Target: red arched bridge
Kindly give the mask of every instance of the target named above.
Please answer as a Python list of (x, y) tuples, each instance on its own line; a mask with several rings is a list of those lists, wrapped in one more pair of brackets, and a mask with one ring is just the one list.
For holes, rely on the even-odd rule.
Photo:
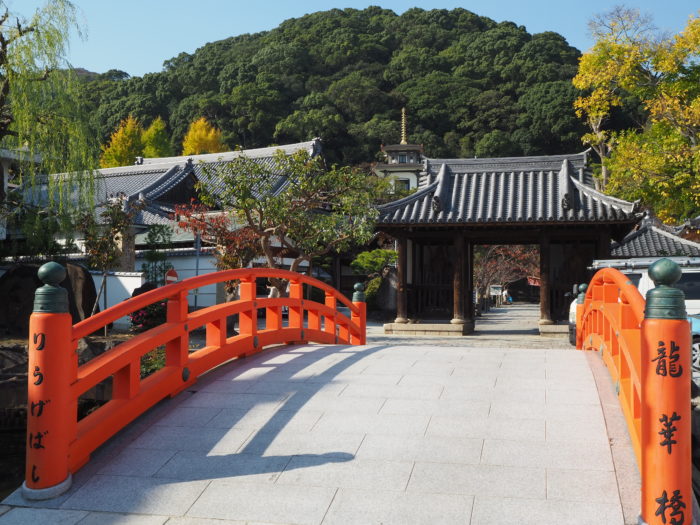
[[(618, 523), (683, 524), (693, 523), (690, 453), (690, 332), (678, 291), (671, 287), (678, 269), (661, 265), (655, 275), (659, 283), (646, 302), (621, 273), (608, 269), (598, 272), (579, 297), (577, 331), (579, 352), (560, 347), (521, 348), (516, 336), (490, 347), (418, 338), (410, 344), (366, 344), (365, 303), (361, 288), (351, 301), (319, 280), (281, 270), (243, 269), (203, 275), (148, 292), (72, 326), (64, 291), (58, 285), (65, 275), (61, 266), (48, 264), (39, 271), (45, 285), (37, 291), (30, 332), (27, 476), (23, 487), (8, 498), (0, 523), (35, 521), (63, 523), (110, 519), (162, 524), (168, 520), (207, 519), (285, 523)], [(166, 301), (167, 322), (133, 337), (79, 367), (75, 351), (79, 340), (131, 312)], [(613, 441), (628, 440), (641, 474), (641, 500), (625, 497), (630, 489), (611, 448), (610, 410), (619, 411), (627, 424), (629, 436), (615, 434)], [(186, 301), (189, 290), (232, 279), (239, 282), (240, 300), (190, 312)], [(79, 397), (111, 377), (111, 400), (80, 420), (76, 412)], [(272, 278), (289, 281), (289, 298), (256, 298), (256, 280)], [(164, 347), (165, 366), (143, 379), (140, 372), (141, 356)], [(598, 398), (614, 388), (621, 406), (613, 410)], [(204, 328), (205, 346), (191, 350), (190, 333)], [(237, 334), (227, 335), (227, 318), (238, 316)], [(515, 306), (490, 315), (505, 317), (528, 309)], [(599, 354), (611, 374), (605, 378), (599, 374)]]

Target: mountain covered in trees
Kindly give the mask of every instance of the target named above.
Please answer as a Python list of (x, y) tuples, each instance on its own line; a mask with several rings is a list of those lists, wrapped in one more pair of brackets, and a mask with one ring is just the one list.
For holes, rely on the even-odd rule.
[(399, 141), (400, 108), (407, 107), (409, 142), (423, 144), (429, 157), (456, 157), (552, 154), (582, 150), (583, 123), (574, 115), (573, 103), (578, 93), (571, 83), (581, 53), (555, 32), (529, 34), (524, 27), (510, 22), (499, 23), (463, 9), (445, 10), (410, 9), (400, 16), (389, 10), (371, 7), (363, 10), (348, 9), (319, 12), (286, 21), (271, 31), (237, 36), (208, 44), (190, 54), (184, 52), (165, 62), (163, 71), (136, 78), (117, 70), (84, 77), (85, 98), (102, 142), (106, 142), (119, 123), (131, 115), (146, 127), (159, 116), (165, 121), (175, 152), (181, 152), (182, 140), (191, 122), (203, 117), (223, 131), (222, 139), (229, 148), (252, 148), (307, 140), (318, 135), (323, 138), (331, 161), (354, 164), (375, 160), (381, 144)]

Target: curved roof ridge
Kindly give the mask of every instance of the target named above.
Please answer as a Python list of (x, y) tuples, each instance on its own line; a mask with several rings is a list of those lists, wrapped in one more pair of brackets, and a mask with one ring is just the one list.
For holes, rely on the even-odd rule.
[(695, 242), (691, 240), (684, 238), (662, 229), (654, 225), (650, 225), (651, 229), (664, 236), (672, 239), (682, 244), (686, 244), (695, 248), (700, 249), (700, 243)]
[(318, 155), (321, 151), (321, 140), (317, 138), (312, 140), (298, 143), (289, 144), (260, 148), (194, 155), (187, 155), (171, 157), (145, 158), (140, 166), (169, 163), (184, 162), (191, 158), (193, 162), (224, 162), (229, 161), (241, 156), (252, 158), (267, 157), (273, 155), (276, 151), (281, 150), (285, 152), (293, 152), (305, 149), (313, 156)]
[(385, 212), (397, 209), (413, 202), (423, 197), (437, 189), (438, 181), (436, 180), (422, 188), (418, 188), (418, 190), (410, 195), (398, 200), (378, 206), (377, 209), (381, 212)]
[(610, 196), (603, 193), (590, 186), (579, 181), (576, 178), (570, 177), (571, 182), (572, 181), (579, 191), (595, 199), (617, 207), (623, 210), (627, 213), (633, 213), (637, 211), (639, 205), (639, 201), (630, 202), (625, 200)]
[(581, 152), (570, 154), (527, 156), (497, 157), (460, 158), (434, 158), (424, 157), (428, 163), (439, 164), (450, 164), (469, 163), (473, 164), (488, 163), (519, 163), (530, 162), (539, 160), (549, 162), (568, 160), (572, 159), (580, 158), (585, 161), (591, 148)]
[[(185, 178), (192, 170), (192, 163), (186, 163), (183, 170), (179, 165), (174, 165), (150, 184), (143, 188), (136, 194), (131, 195), (130, 197), (138, 197), (141, 193), (149, 199), (156, 199), (159, 197)], [(179, 172), (179, 176), (172, 176)]]

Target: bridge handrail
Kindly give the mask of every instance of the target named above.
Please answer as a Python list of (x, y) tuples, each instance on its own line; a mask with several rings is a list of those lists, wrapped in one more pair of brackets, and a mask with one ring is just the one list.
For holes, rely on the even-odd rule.
[[(68, 311), (67, 291), (57, 285), (66, 277), (65, 269), (55, 263), (48, 263), (39, 270), (39, 276), (46, 285), (36, 290), (34, 314), (30, 317), (29, 378), (36, 378), (28, 383), (27, 462), (22, 494), (29, 499), (48, 499), (70, 488), (72, 474), (86, 463), (94, 450), (141, 414), (166, 397), (171, 397), (192, 385), (200, 375), (229, 360), (258, 352), (268, 345), (311, 341), (329, 344), (366, 344), (366, 307), (362, 285), (356, 285), (352, 302), (337, 290), (319, 280), (289, 271), (265, 268), (229, 270), (198, 276), (156, 289), (127, 300), (75, 325)], [(79, 366), (77, 352), (78, 340), (94, 332), (125, 315), (162, 301), (167, 301), (166, 321), (123, 342)], [(187, 297), (190, 290), (206, 285), (238, 279), (240, 299), (190, 312)], [(84, 393), (109, 378), (112, 382), (112, 396), (109, 401), (78, 421), (77, 416), (78, 398)], [(289, 280), (289, 297), (256, 297), (257, 278), (275, 278)], [(141, 357), (163, 346), (165, 355), (165, 366), (141, 378)], [(206, 338), (205, 347), (190, 352), (189, 332), (205, 325)], [(305, 284), (323, 290), (323, 303), (303, 298)], [(228, 335), (227, 318), (238, 315), (238, 334)], [(259, 309), (265, 310), (265, 327), (258, 328)], [(347, 306), (350, 312), (349, 317), (336, 309), (339, 304)], [(283, 326), (282, 310), (288, 307), (288, 324)]]
[(153, 304), (170, 298), (183, 291), (189, 291), (209, 285), (228, 281), (261, 278), (278, 278), (307, 284), (332, 294), (353, 313), (359, 314), (357, 307), (342, 294), (327, 284), (317, 279), (287, 270), (264, 268), (246, 268), (220, 271), (204, 274), (163, 286), (127, 300), (98, 313), (74, 325), (74, 339), (80, 339), (92, 333), (124, 316)]
[(638, 464), (641, 465), (641, 419), (639, 415), (639, 407), (635, 405), (642, 396), (639, 329), (644, 318), (645, 301), (638, 289), (628, 278), (617, 269), (605, 268), (598, 271), (591, 280), (585, 295), (580, 324), (577, 328), (577, 349), (602, 351), (602, 356), (616, 386)]
[(683, 292), (672, 286), (681, 276), (680, 266), (667, 259), (659, 259), (647, 271), (657, 287), (647, 292), (645, 300), (629, 278), (616, 269), (604, 268), (596, 273), (587, 288), (581, 284), (577, 308), (576, 344), (578, 349), (599, 351), (614, 381), (641, 475), (641, 509), (639, 523), (649, 524), (674, 523), (692, 523), (693, 510), (690, 387), (691, 378), (690, 325), (686, 318)]

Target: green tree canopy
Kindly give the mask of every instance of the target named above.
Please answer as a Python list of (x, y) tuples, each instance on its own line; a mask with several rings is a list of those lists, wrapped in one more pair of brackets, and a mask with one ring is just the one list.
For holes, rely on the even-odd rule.
[[(290, 270), (297, 271), (301, 263), (330, 252), (345, 251), (354, 245), (366, 243), (373, 235), (377, 209), (372, 205), (386, 188), (387, 181), (351, 168), (334, 166), (327, 170), (321, 157), (311, 158), (305, 150), (288, 156), (280, 151), (275, 155), (273, 166), (264, 165), (243, 155), (224, 167), (214, 167), (216, 174), (209, 172), (201, 183), (202, 199), (207, 205), (225, 210), (232, 215), (237, 223), (250, 229), (259, 238), (260, 250), (270, 267), (278, 267), (278, 254), (273, 248), (273, 240), (280, 243), (286, 256), (296, 254)], [(284, 174), (289, 182), (279, 190), (280, 174)], [(211, 183), (215, 180), (223, 180), (224, 187)]]
[[(5, 196), (2, 215), (9, 220), (9, 226), (21, 227), (22, 221), (26, 218), (35, 223), (37, 214), (52, 223), (67, 221), (76, 208), (91, 206), (91, 170), (96, 166), (98, 147), (82, 98), (81, 85), (66, 60), (69, 35), (72, 30), (81, 31), (76, 22), (76, 9), (69, 0), (48, 0), (30, 16), (10, 12), (4, 2), (0, 2), (0, 146), (14, 151), (19, 157), (16, 168), (9, 174), (10, 183), (22, 187), (24, 191)], [(38, 191), (39, 175), (48, 173), (65, 173), (66, 175), (49, 179), (48, 194)], [(73, 193), (76, 183), (81, 190)]]
[(166, 157), (174, 155), (174, 152), (170, 142), (169, 136), (166, 129), (166, 124), (160, 116), (153, 121), (149, 127), (145, 129), (142, 135), (143, 153), (143, 157)]
[[(242, 35), (207, 44), (191, 54), (183, 53), (165, 62), (163, 72), (130, 79), (116, 73), (85, 81), (101, 140), (106, 141), (118, 123), (130, 114), (146, 123), (162, 115), (170, 131), (170, 142), (179, 150), (190, 123), (202, 116), (222, 131), (222, 139), (232, 147), (255, 148), (285, 141), (304, 141), (320, 135), (324, 140), (328, 161), (356, 165), (373, 160), (382, 143), (392, 143), (398, 133), (401, 107), (408, 107), (409, 141), (424, 144), (427, 156), (475, 156), (477, 143), (481, 143), (479, 154), (498, 154), (506, 143), (513, 154), (553, 154), (580, 150), (579, 136), (585, 132), (571, 105), (572, 92), (556, 86), (571, 83), (580, 53), (554, 32), (532, 34), (510, 22), (499, 23), (463, 9), (410, 9), (400, 15), (377, 7), (362, 9), (334, 9), (287, 20), (271, 31)], [(488, 135), (497, 129), (505, 139), (496, 150), (484, 145), (497, 144)], [(527, 117), (534, 106), (539, 113), (531, 120)], [(555, 141), (553, 129), (562, 131)]]

